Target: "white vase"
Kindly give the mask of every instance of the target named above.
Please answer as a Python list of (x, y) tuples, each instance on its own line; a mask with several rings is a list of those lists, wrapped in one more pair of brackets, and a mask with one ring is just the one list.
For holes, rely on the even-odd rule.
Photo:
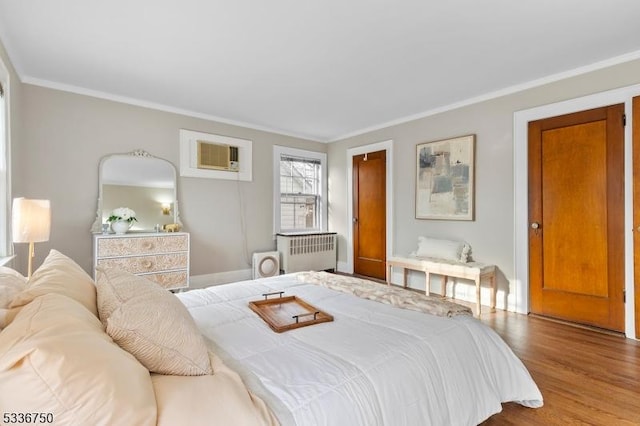
[(127, 233), (132, 224), (131, 222), (123, 221), (113, 221), (115, 222), (111, 222), (111, 228), (115, 233), (119, 235)]

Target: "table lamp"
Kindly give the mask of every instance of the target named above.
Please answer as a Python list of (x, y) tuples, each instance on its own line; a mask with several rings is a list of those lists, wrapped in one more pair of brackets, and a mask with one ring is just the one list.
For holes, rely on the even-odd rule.
[(32, 269), (32, 263), (34, 255), (34, 243), (47, 241), (49, 240), (51, 219), (50, 210), (50, 201), (20, 198), (13, 199), (12, 218), (12, 239), (14, 243), (29, 243), (28, 273), (28, 277), (31, 277)]

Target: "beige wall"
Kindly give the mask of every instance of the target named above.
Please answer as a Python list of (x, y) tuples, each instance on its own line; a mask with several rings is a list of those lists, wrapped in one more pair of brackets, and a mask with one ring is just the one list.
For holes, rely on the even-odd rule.
[[(393, 139), (394, 198), (391, 248), (394, 254), (407, 254), (417, 248), (417, 237), (421, 235), (467, 240), (472, 246), (475, 259), (499, 265), (500, 304), (505, 305), (507, 292), (514, 290), (508, 286), (514, 277), (514, 168), (513, 126), (514, 112), (602, 91), (640, 83), (640, 60), (628, 63), (461, 108), (350, 138), (330, 144), (328, 154), (329, 172), (330, 230), (339, 233), (339, 261), (344, 268), (348, 251), (346, 237), (351, 221), (347, 214), (349, 201), (346, 186), (348, 165), (347, 149)], [(414, 214), (416, 144), (467, 134), (476, 134), (476, 153), (475, 222), (416, 220)], [(414, 286), (424, 287), (424, 276), (412, 276)]]
[[(18, 158), (13, 186), (14, 196), (50, 198), (52, 206), (52, 230), (50, 242), (36, 244), (36, 266), (51, 247), (69, 255), (89, 272), (92, 264), (92, 239), (89, 230), (96, 215), (98, 188), (98, 166), (100, 158), (107, 154), (143, 149), (178, 166), (179, 162), (179, 129), (182, 128), (253, 140), (253, 182), (241, 182), (195, 178), (178, 178), (180, 216), (186, 231), (191, 232), (191, 275), (197, 275), (248, 269), (252, 251), (274, 250), (272, 195), (272, 146), (276, 144), (326, 152), (325, 144), (125, 104), (31, 85), (25, 83), (22, 88), (21, 120), (24, 125), (19, 146), (23, 155)], [(19, 268), (25, 270), (24, 251), (21, 246)]]

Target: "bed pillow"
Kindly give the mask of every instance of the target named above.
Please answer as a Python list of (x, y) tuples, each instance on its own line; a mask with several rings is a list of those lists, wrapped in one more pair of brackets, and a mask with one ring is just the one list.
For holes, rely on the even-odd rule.
[(0, 412), (51, 413), (54, 424), (93, 425), (102, 424), (124, 424), (155, 425), (157, 414), (155, 396), (149, 372), (135, 358), (115, 344), (103, 330), (100, 321), (78, 302), (63, 295), (50, 293), (37, 298), (21, 309), (11, 324), (0, 333)]
[(191, 376), (213, 374), (205, 342), (193, 319), (184, 305), (171, 293), (157, 284), (146, 279), (117, 269), (97, 269), (97, 285), (99, 312), (104, 316), (100, 318), (106, 326), (106, 330), (116, 343), (136, 357), (149, 371), (162, 374)]
[(443, 239), (439, 239), (420, 236), (418, 239), (418, 249), (416, 252), (416, 257), (428, 257), (449, 260), (466, 263), (468, 262), (471, 248), (468, 244), (462, 241), (455, 241)]
[(27, 279), (18, 272), (10, 268), (4, 267), (0, 267), (0, 330), (6, 327), (17, 312), (18, 308), (11, 309), (9, 308), (12, 302), (19, 293), (24, 290), (27, 282)]
[(58, 251), (52, 249), (42, 264), (33, 274), (29, 280), (26, 289), (19, 294), (11, 304), (13, 308), (26, 305), (39, 296), (50, 293), (56, 293), (64, 295), (78, 301), (97, 317), (96, 298), (96, 289), (93, 280), (80, 266), (71, 259)]

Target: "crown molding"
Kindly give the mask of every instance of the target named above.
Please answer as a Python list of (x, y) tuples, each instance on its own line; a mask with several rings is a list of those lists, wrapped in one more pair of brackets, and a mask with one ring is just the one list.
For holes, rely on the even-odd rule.
[(255, 130), (317, 142), (328, 142), (326, 141), (318, 140), (310, 136), (254, 124), (189, 110), (183, 109), (130, 97), (118, 95), (77, 86), (36, 78), (29, 76), (23, 76), (21, 79), (22, 83), (73, 93), (116, 102), (182, 115), (216, 122)]
[(640, 59), (640, 50), (638, 50), (584, 66), (570, 70), (554, 74), (519, 84), (471, 98), (408, 116), (389, 121), (381, 124), (353, 131), (327, 141), (331, 143), (390, 127), (442, 113), (505, 96), (573, 77), (635, 60)]

